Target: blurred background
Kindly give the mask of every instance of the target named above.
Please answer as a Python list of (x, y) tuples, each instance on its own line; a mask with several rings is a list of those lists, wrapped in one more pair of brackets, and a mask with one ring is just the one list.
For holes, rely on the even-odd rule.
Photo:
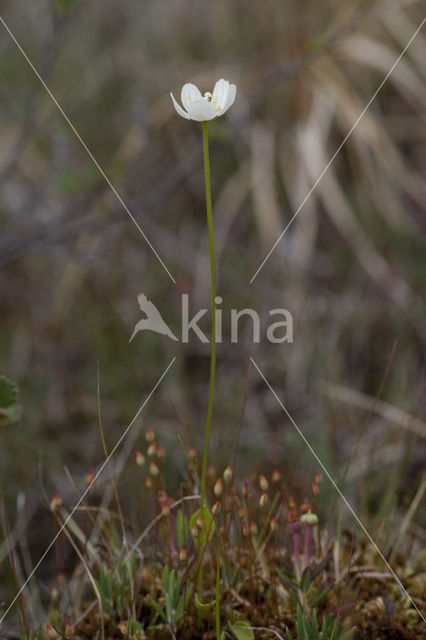
[[(209, 306), (209, 274), (200, 125), (179, 118), (168, 95), (190, 80), (207, 92), (221, 76), (237, 84), (237, 100), (226, 116), (209, 126), (219, 294), (223, 297), (224, 343), (219, 348), (211, 460), (220, 469), (234, 463), (238, 478), (279, 468), (292, 490), (303, 497), (318, 465), (248, 359), (252, 356), (331, 473), (365, 518), (402, 517), (419, 486), (425, 458), (426, 245), (425, 184), (426, 33), (421, 30), (255, 279), (251, 279), (423, 19), (426, 5), (420, 1), (342, 1), (238, 0), (209, 3), (190, 0), (3, 0), (1, 15), (176, 280), (175, 286), (59, 111), (7, 31), (0, 22), (0, 319), (0, 371), (19, 384), (21, 418), (0, 428), (0, 484), (13, 534), (26, 530), (34, 559), (53, 533), (51, 520), (44, 504), (56, 490), (70, 506), (85, 485), (86, 470), (96, 470), (104, 458), (99, 434), (97, 384), (108, 449), (112, 448), (174, 356), (174, 364), (133, 427), (115, 460), (123, 501), (131, 506), (135, 480), (133, 455), (149, 425), (167, 450), (168, 492), (173, 495), (182, 477), (183, 456), (176, 440), (179, 432), (189, 446), (201, 447), (207, 404), (209, 347), (193, 338), (185, 345), (156, 334), (140, 333), (128, 344), (135, 324), (141, 317), (136, 294), (146, 293), (175, 332), (180, 333), (181, 293), (188, 293), (193, 311)], [(293, 344), (252, 343), (250, 322), (242, 328), (238, 345), (230, 342), (229, 308), (253, 307), (266, 322), (270, 308), (285, 307), (294, 316)], [(325, 482), (321, 499), (324, 512), (333, 506), (335, 495)], [(425, 510), (416, 519), (416, 534), (425, 541)], [(106, 473), (96, 489), (101, 493), (109, 481)], [(0, 560), (7, 561), (7, 546), (2, 543)], [(208, 334), (208, 319), (200, 323)]]

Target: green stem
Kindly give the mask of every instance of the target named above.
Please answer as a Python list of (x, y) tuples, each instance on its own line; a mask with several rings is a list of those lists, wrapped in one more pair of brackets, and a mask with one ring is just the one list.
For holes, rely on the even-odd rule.
[(203, 144), (205, 187), (206, 203), (209, 243), (211, 279), (212, 317), (212, 337), (211, 348), (210, 371), (209, 396), (202, 467), (201, 482), (201, 506), (206, 505), (206, 485), (207, 463), (213, 406), (215, 383), (216, 347), (216, 290), (215, 267), (214, 245), (213, 220), (211, 194), (210, 169), (208, 139), (208, 121), (202, 123), (203, 129)]

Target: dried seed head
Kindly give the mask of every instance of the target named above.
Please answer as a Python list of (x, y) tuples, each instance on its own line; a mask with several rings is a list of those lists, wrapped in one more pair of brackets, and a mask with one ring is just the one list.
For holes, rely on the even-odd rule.
[(262, 509), (263, 508), (267, 505), (268, 499), (268, 495), (265, 493), (263, 493), (259, 501), (259, 505)]
[(63, 503), (62, 500), (61, 496), (57, 493), (55, 493), (52, 498), (50, 503), (50, 507), (52, 511), (54, 511), (60, 507), (61, 507)]
[(137, 466), (141, 467), (144, 466), (145, 462), (145, 458), (141, 452), (140, 451), (136, 451), (135, 454), (135, 459)]
[(266, 492), (268, 489), (268, 482), (264, 475), (260, 475), (259, 478), (259, 485), (262, 492)]
[(148, 427), (146, 430), (145, 435), (146, 440), (148, 443), (152, 443), (154, 441), (155, 437), (154, 433), (152, 429), (153, 428)]
[(185, 546), (181, 546), (183, 547), (180, 550), (179, 556), (179, 560), (182, 562), (185, 562), (187, 558), (187, 552)]
[(151, 462), (149, 466), (149, 471), (151, 475), (151, 476), (155, 477), (159, 475), (159, 469), (156, 463), (155, 462)]
[(223, 491), (223, 481), (220, 477), (216, 482), (214, 486), (214, 494), (216, 497), (220, 497), (222, 495)]
[(276, 517), (272, 517), (270, 522), (270, 526), (271, 532), (275, 534), (277, 532), (278, 528), (278, 522)]
[(274, 483), (278, 483), (281, 479), (281, 474), (279, 470), (277, 469), (276, 469), (272, 472), (271, 481)]
[(212, 509), (212, 513), (213, 515), (217, 515), (220, 511), (221, 510), (221, 506), (220, 502), (216, 502), (213, 506)]
[(233, 475), (232, 468), (228, 465), (224, 471), (223, 476), (224, 479), (227, 484), (230, 484), (232, 481)]

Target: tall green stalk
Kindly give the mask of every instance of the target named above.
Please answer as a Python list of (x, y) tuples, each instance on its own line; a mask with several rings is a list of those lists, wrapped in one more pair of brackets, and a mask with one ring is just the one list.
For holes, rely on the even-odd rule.
[(206, 426), (201, 479), (201, 507), (205, 506), (206, 502), (206, 486), (207, 464), (210, 435), (215, 386), (216, 350), (216, 288), (215, 265), (214, 244), (213, 221), (211, 194), (210, 167), (208, 139), (208, 121), (202, 122), (203, 132), (203, 148), (204, 164), (205, 186), (206, 205), (208, 229), (211, 279), (212, 328), (211, 356), (210, 361), (210, 371), (209, 394)]

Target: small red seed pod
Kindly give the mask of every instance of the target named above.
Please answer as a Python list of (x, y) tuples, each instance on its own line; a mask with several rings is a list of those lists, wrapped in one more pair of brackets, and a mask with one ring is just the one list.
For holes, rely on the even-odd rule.
[(191, 460), (194, 461), (195, 461), (197, 457), (197, 453), (196, 449), (192, 448), (191, 447), (188, 451), (188, 455)]
[(207, 471), (207, 477), (211, 480), (213, 480), (216, 475), (216, 467), (213, 465), (209, 465)]
[(221, 503), (219, 502), (217, 502), (213, 505), (212, 510), (212, 514), (215, 515), (219, 514), (219, 513), (221, 509)]
[(187, 558), (187, 554), (186, 547), (184, 546), (181, 547), (179, 554), (179, 559), (181, 562), (185, 562)]
[(316, 482), (312, 482), (311, 485), (311, 489), (313, 496), (318, 496), (320, 493), (320, 487)]
[(274, 469), (273, 473), (272, 471), (271, 481), (274, 483), (278, 483), (281, 479), (281, 474), (279, 470), (278, 469)]
[(290, 497), (289, 500), (289, 508), (291, 509), (295, 509), (296, 507), (296, 503), (293, 497)]
[(156, 454), (159, 460), (164, 460), (166, 455), (166, 453), (164, 447), (161, 445), (157, 445), (156, 452)]
[(243, 483), (242, 492), (244, 497), (248, 497), (249, 493), (249, 486), (247, 482), (245, 482)]
[(253, 536), (257, 535), (258, 531), (258, 530), (257, 526), (255, 522), (250, 522), (250, 534)]
[(150, 476), (146, 476), (145, 479), (145, 486), (147, 489), (151, 489), (152, 487), (152, 478)]
[(259, 478), (259, 484), (260, 488), (263, 493), (267, 491), (269, 486), (267, 479), (262, 475), (260, 475)]
[(87, 487), (91, 485), (94, 481), (94, 476), (93, 472), (89, 470), (89, 471), (86, 472), (86, 485)]
[(56, 631), (53, 626), (49, 623), (47, 624), (46, 625), (46, 631), (49, 639), (52, 640), (56, 639), (58, 635)]
[(149, 471), (151, 475), (155, 477), (159, 475), (159, 469), (156, 463), (155, 462), (151, 462), (149, 466)]
[(147, 450), (147, 455), (152, 458), (152, 457), (156, 456), (157, 452), (157, 444), (154, 440), (149, 446)]
[(224, 471), (223, 476), (224, 480), (227, 484), (231, 484), (233, 475), (232, 468), (228, 465)]
[(220, 477), (216, 482), (214, 486), (214, 494), (216, 497), (220, 497), (222, 495), (223, 491), (223, 481)]
[(50, 503), (50, 507), (52, 511), (54, 511), (60, 507), (61, 507), (63, 503), (62, 500), (61, 496), (57, 493), (55, 493), (52, 498)]
[(259, 502), (259, 506), (262, 508), (264, 508), (266, 505), (268, 501), (268, 496), (265, 492), (261, 497)]
[(314, 479), (317, 484), (319, 485), (321, 484), (323, 479), (321, 473), (317, 472), (314, 475)]
[(137, 466), (141, 467), (144, 466), (145, 462), (145, 458), (141, 452), (140, 451), (136, 451), (135, 454), (135, 459)]
[(270, 528), (272, 532), (273, 533), (275, 534), (277, 532), (278, 528), (278, 521), (276, 517), (272, 517), (270, 523)]
[(69, 639), (71, 638), (73, 633), (73, 629), (70, 623), (68, 621), (65, 626), (65, 633), (64, 631), (65, 638)]
[(161, 508), (161, 509), (163, 516), (168, 517), (170, 516), (170, 509), (168, 505), (167, 504), (163, 504)]
[(153, 428), (148, 427), (146, 430), (145, 435), (146, 440), (148, 443), (152, 443), (154, 441), (155, 437), (154, 433), (152, 429)]
[(123, 636), (127, 636), (128, 634), (128, 629), (126, 624), (124, 621), (120, 621), (118, 625), (120, 631)]
[(195, 524), (191, 531), (191, 534), (195, 541), (196, 540), (197, 540), (199, 536), (200, 530), (200, 529), (198, 525), (199, 524)]
[(245, 506), (240, 505), (238, 508), (238, 515), (240, 519), (244, 518), (246, 515), (246, 511), (244, 507)]
[(242, 532), (244, 536), (249, 536), (250, 532), (250, 526), (248, 522), (246, 521), (244, 521), (242, 527)]

